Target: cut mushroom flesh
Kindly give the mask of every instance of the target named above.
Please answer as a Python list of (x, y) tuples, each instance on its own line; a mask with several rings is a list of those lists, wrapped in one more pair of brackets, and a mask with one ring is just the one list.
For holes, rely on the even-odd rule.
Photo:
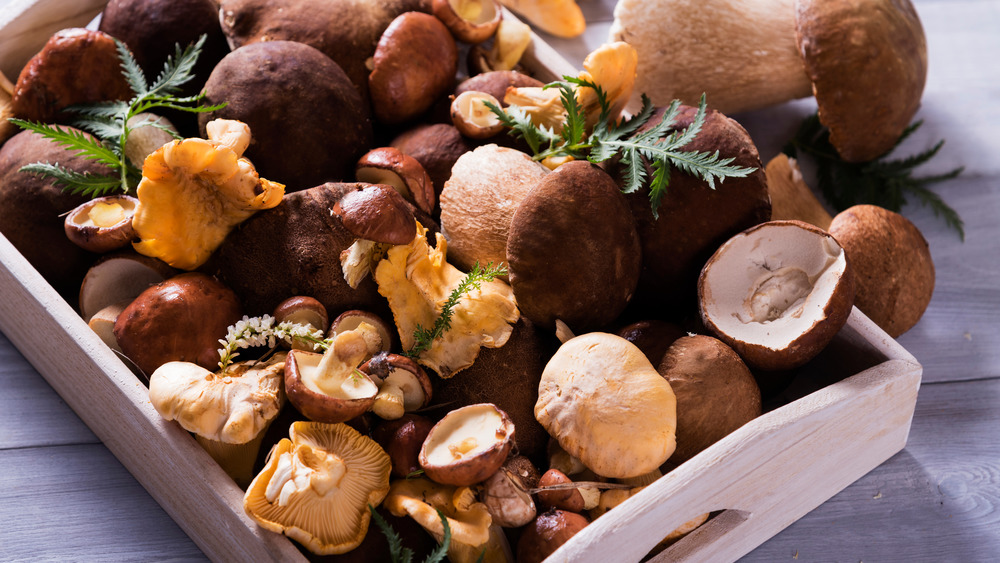
[[(783, 350), (831, 316), (830, 306), (842, 288), (842, 279), (849, 274), (846, 254), (834, 238), (824, 231), (797, 221), (775, 221), (752, 228), (734, 237), (720, 247), (703, 269), (699, 283), (702, 316), (708, 326), (726, 340), (772, 350)], [(853, 299), (846, 301), (848, 310)]]
[(491, 405), (476, 405), (474, 409), (465, 410), (460, 414), (445, 418), (440, 426), (428, 436), (425, 446), (427, 461), (436, 465), (445, 465), (481, 454), (508, 438), (509, 430), (498, 410)]

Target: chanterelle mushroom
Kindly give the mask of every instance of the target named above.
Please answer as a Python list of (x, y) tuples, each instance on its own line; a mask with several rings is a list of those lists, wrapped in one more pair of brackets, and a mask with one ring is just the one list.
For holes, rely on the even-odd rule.
[(491, 516), (485, 504), (476, 501), (475, 494), (470, 487), (457, 487), (439, 484), (423, 478), (394, 481), (385, 500), (385, 507), (395, 516), (409, 515), (439, 541), (443, 540), (444, 528), (436, 510), (441, 511), (447, 519), (451, 532), (451, 543), (448, 554), (451, 561), (475, 561), (480, 552), (490, 539)]
[(266, 530), (282, 533), (301, 543), (311, 552), (320, 555), (345, 553), (358, 546), (367, 534), (370, 518), (368, 505), (377, 506), (389, 492), (390, 459), (377, 443), (346, 425), (299, 421), (292, 424), (289, 438), (281, 440), (270, 453), (265, 467), (249, 487), (244, 498), (244, 510)]
[(535, 416), (566, 452), (578, 458), (591, 470), (604, 477), (627, 478), (645, 474), (659, 467), (675, 450), (676, 400), (669, 383), (659, 374), (639, 348), (621, 337), (605, 333), (589, 333), (571, 339), (562, 345), (546, 366), (539, 385), (539, 396), (535, 406)]
[[(442, 235), (438, 233), (436, 248), (431, 248), (426, 239), (426, 229), (418, 224), (417, 235), (410, 244), (394, 246), (376, 268), (375, 277), (380, 292), (389, 302), (404, 350), (409, 349), (415, 344), (414, 331), (417, 327), (433, 327), (441, 306), (463, 279), (463, 272), (446, 262), (447, 243)], [(451, 328), (433, 342), (430, 348), (418, 356), (418, 362), (433, 369), (442, 377), (446, 378), (471, 365), (478, 355), (480, 347), (497, 348), (504, 345), (512, 332), (512, 325), (520, 316), (510, 286), (500, 281), (482, 282), (481, 288), (464, 295), (452, 310)]]
[(132, 224), (141, 241), (133, 245), (142, 254), (158, 258), (174, 267), (192, 270), (203, 264), (233, 228), (259, 210), (272, 208), (279, 204), (284, 194), (284, 186), (259, 177), (252, 164), (241, 156), (250, 143), (250, 131), (246, 124), (231, 120), (215, 120), (207, 126), (209, 139), (191, 138), (169, 143), (146, 158), (143, 168), (143, 178), (136, 191), (139, 201)]
[(252, 467), (266, 429), (279, 412), (285, 400), (282, 384), (285, 354), (278, 354), (265, 362), (241, 362), (214, 373), (194, 363), (178, 361), (167, 362), (155, 370), (150, 377), (149, 392), (150, 401), (159, 414), (167, 420), (175, 420), (185, 429), (195, 434), (197, 440), (241, 487), (245, 487), (252, 479)]

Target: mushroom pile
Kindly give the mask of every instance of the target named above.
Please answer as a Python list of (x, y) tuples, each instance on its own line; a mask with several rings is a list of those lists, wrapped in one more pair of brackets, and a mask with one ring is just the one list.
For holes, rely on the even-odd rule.
[[(84, 142), (91, 137), (68, 129), (64, 106), (130, 98), (122, 89), (114, 36), (135, 54), (135, 64), (151, 76), (160, 70), (162, 43), (186, 45), (208, 33), (193, 84), (211, 107), (197, 115), (142, 116), (123, 148), (142, 175), (127, 192), (93, 198), (62, 191), (51, 178), (21, 171), (24, 165), (46, 160), (87, 178), (108, 174), (104, 166), (50, 143), (38, 132), (23, 130), (0, 147), (0, 229), (149, 387), (150, 402), (166, 421), (188, 430), (245, 492), (244, 509), (262, 528), (291, 537), (316, 556), (351, 552), (378, 534), (371, 514), (414, 524), (402, 532), (404, 545), (432, 545), (448, 536), (451, 561), (541, 561), (588, 524), (756, 417), (777, 382), (814, 360), (844, 325), (855, 304), (894, 337), (916, 324), (933, 291), (934, 268), (920, 233), (899, 214), (859, 205), (816, 227), (793, 211), (772, 220), (772, 173), (765, 173), (753, 140), (738, 122), (717, 110), (685, 106), (650, 108), (651, 121), (630, 131), (628, 140), (646, 136), (666, 113), (677, 118), (655, 143), (700, 124), (684, 148), (727, 160), (747, 173), (718, 183), (648, 160), (595, 163), (576, 157), (535, 157), (527, 139), (511, 137), (496, 110), (518, 106), (524, 118), (556, 136), (621, 120), (631, 95), (650, 85), (652, 56), (621, 41), (592, 52), (568, 93), (546, 87), (518, 64), (532, 34), (491, 0), (293, 1), (187, 0), (183, 11), (164, 0), (111, 0), (98, 30), (59, 32), (12, 85), (14, 116), (58, 124)], [(768, 22), (784, 34), (774, 65), (807, 65), (807, 71), (768, 70), (767, 84), (798, 96), (814, 90), (845, 159), (860, 116), (843, 117), (828, 55), (838, 14), (801, 0), (795, 13), (770, 13)], [(583, 20), (573, 2), (503, 1), (555, 34), (578, 34)], [(901, 57), (909, 82), (894, 121), (908, 121), (922, 84), (921, 66)], [(920, 58), (919, 24), (904, 10), (885, 16), (910, 34), (906, 53)], [(780, 100), (779, 93), (751, 91), (747, 100), (717, 99), (734, 111)], [(708, 520), (704, 513), (677, 530), (663, 530), (661, 549)], [(618, 6), (624, 39), (639, 37), (627, 25), (638, 8), (624, 1)], [(141, 37), (131, 33), (137, 16), (156, 29)], [(631, 194), (621, 191), (631, 173), (646, 179)], [(670, 189), (650, 207), (655, 182), (667, 180)], [(74, 87), (80, 75), (103, 77), (91, 89)], [(566, 97), (579, 104), (579, 116), (566, 111)], [(895, 140), (897, 127), (872, 125)]]

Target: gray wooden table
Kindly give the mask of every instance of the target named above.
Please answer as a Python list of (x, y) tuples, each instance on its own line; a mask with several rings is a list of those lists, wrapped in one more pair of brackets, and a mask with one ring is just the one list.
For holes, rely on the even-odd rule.
[[(907, 448), (748, 555), (745, 561), (994, 561), (1000, 559), (1000, 248), (1000, 134), (1000, 3), (996, 0), (916, 0), (929, 43), (930, 75), (919, 116), (926, 125), (900, 149), (900, 154), (910, 154), (947, 138), (939, 157), (920, 172), (929, 175), (965, 165), (964, 175), (936, 189), (965, 219), (967, 237), (964, 243), (927, 210), (913, 204), (903, 212), (918, 225), (929, 241), (937, 269), (937, 285), (931, 305), (919, 324), (899, 340), (926, 368)], [(0, 478), (0, 560), (102, 561), (201, 560), (205, 557), (12, 346), (0, 336)], [(757, 139), (763, 158), (770, 158), (814, 105), (808, 100), (737, 117)], [(613, 2), (581, 1), (590, 26), (583, 39), (550, 42), (574, 64), (605, 38)]]

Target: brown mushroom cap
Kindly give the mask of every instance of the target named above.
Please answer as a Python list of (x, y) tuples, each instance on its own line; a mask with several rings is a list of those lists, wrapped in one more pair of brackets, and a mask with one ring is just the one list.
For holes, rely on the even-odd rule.
[(408, 413), (397, 419), (383, 421), (372, 431), (371, 436), (387, 453), (392, 461), (392, 472), (394, 476), (401, 478), (407, 478), (421, 469), (418, 461), (419, 453), (423, 443), (434, 424), (431, 419), (416, 414)]
[(223, 109), (199, 114), (199, 124), (203, 132), (208, 122), (218, 118), (234, 119), (246, 123), (253, 132), (253, 143), (244, 154), (255, 166), (260, 175), (286, 185), (288, 191), (307, 189), (325, 182), (352, 179), (355, 161), (375, 143), (370, 111), (342, 69), (324, 53), (307, 45), (293, 41), (265, 41), (244, 46), (227, 55), (215, 67), (205, 83), (206, 103), (227, 103)]
[(762, 413), (760, 390), (751, 373), (735, 351), (717, 339), (702, 335), (680, 337), (669, 347), (657, 369), (670, 384), (677, 401), (677, 448), (669, 460), (680, 464)]
[[(747, 131), (737, 122), (716, 111), (708, 110), (701, 133), (682, 150), (719, 152), (720, 157), (734, 158), (733, 165), (758, 168), (745, 178), (729, 178), (711, 188), (703, 180), (675, 169), (671, 170), (667, 194), (661, 201), (656, 219), (652, 214), (647, 187), (626, 196), (635, 219), (642, 246), (642, 272), (633, 302), (645, 317), (653, 312), (672, 313), (694, 306), (697, 276), (705, 262), (718, 246), (734, 235), (752, 226), (770, 219), (771, 208), (766, 179), (757, 149)], [(682, 107), (677, 123), (678, 128), (687, 127), (695, 118), (697, 107)], [(660, 121), (663, 109), (659, 109), (642, 129)]]
[(436, 196), (431, 179), (419, 161), (394, 147), (380, 147), (371, 150), (360, 158), (356, 165), (355, 176), (358, 181), (392, 186), (406, 199), (426, 213), (432, 213), (436, 204)]
[(267, 530), (282, 533), (301, 543), (311, 552), (321, 555), (344, 553), (359, 545), (367, 534), (370, 518), (369, 505), (376, 506), (384, 499), (389, 490), (390, 462), (388, 455), (373, 441), (344, 424), (329, 424), (310, 422), (296, 422), (291, 426), (289, 439), (282, 439), (271, 453), (266, 466), (250, 485), (244, 498), (244, 508), (255, 521)]
[(458, 486), (468, 486), (481, 482), (493, 474), (503, 465), (514, 443), (515, 427), (506, 413), (492, 404), (486, 403), (462, 407), (449, 412), (428, 433), (420, 452), (418, 460), (428, 478), (439, 483)]
[(67, 215), (64, 221), (64, 229), (68, 239), (89, 252), (102, 253), (124, 247), (137, 237), (131, 221), (139, 200), (127, 195), (120, 194), (95, 198), (77, 207)]
[(116, 321), (114, 333), (125, 355), (145, 373), (150, 374), (162, 364), (172, 360), (188, 361), (209, 369), (215, 369), (219, 361), (219, 339), (226, 337), (228, 327), (236, 323), (241, 317), (240, 303), (233, 291), (212, 277), (199, 273), (186, 273), (171, 278), (146, 289), (123, 310)]
[(388, 383), (398, 386), (402, 394), (402, 406), (406, 413), (427, 406), (432, 396), (432, 384), (425, 371), (412, 359), (403, 355), (380, 352), (362, 365), (359, 369), (378, 381), (381, 388)]
[(467, 91), (476, 91), (486, 93), (501, 101), (501, 104), (508, 87), (542, 87), (544, 83), (526, 74), (512, 70), (499, 70), (480, 73), (461, 82), (456, 88), (454, 93), (456, 96)]
[(540, 563), (589, 524), (587, 518), (579, 514), (562, 510), (553, 509), (539, 515), (524, 530), (518, 541), (517, 548), (517, 562), (522, 563)]
[(930, 302), (935, 284), (935, 270), (928, 243), (914, 224), (901, 215), (883, 208), (869, 205), (859, 205), (847, 209), (836, 216), (830, 227), (830, 232), (845, 249), (855, 273), (856, 292), (855, 305), (893, 338), (912, 328), (920, 319)]
[(617, 318), (632, 297), (639, 277), (642, 258), (638, 233), (624, 198), (608, 173), (585, 161), (576, 161), (562, 165), (539, 182), (522, 201), (512, 219), (506, 249), (511, 286), (523, 315), (540, 326), (552, 328), (559, 318), (577, 332), (598, 328)]
[(855, 287), (851, 264), (844, 250), (830, 234), (812, 225), (798, 221), (772, 221), (751, 228), (735, 236), (721, 246), (705, 265), (698, 283), (701, 318), (706, 328), (731, 347), (751, 366), (765, 370), (781, 370), (801, 366), (821, 351), (845, 323), (853, 307)]
[(446, 181), (450, 178), (453, 166), (461, 156), (475, 148), (475, 144), (460, 133), (453, 125), (445, 123), (436, 123), (417, 126), (401, 134), (391, 141), (391, 145), (420, 162), (432, 180), (438, 202)]
[(400, 193), (391, 187), (379, 184), (361, 185), (357, 190), (349, 191), (334, 205), (332, 213), (339, 218), (346, 229), (359, 238), (380, 243), (397, 244), (408, 244), (416, 234), (416, 219)]
[(436, 17), (421, 12), (405, 12), (394, 19), (380, 37), (373, 59), (373, 69), (368, 81), (374, 114), (381, 123), (400, 123), (416, 117), (428, 109), (441, 96), (453, 88), (458, 60), (457, 45), (447, 27)]
[(486, 0), (474, 3), (461, 0), (432, 0), (432, 13), (445, 24), (458, 41), (471, 44), (482, 43), (494, 35), (502, 17), (502, 10), (496, 0)]
[(830, 140), (845, 161), (854, 162), (874, 160), (892, 148), (917, 111), (926, 79), (928, 60), (924, 32), (916, 11), (909, 0), (862, 0), (847, 2), (832, 2), (824, 0), (796, 0), (796, 38), (819, 108), (819, 120), (830, 129)]

